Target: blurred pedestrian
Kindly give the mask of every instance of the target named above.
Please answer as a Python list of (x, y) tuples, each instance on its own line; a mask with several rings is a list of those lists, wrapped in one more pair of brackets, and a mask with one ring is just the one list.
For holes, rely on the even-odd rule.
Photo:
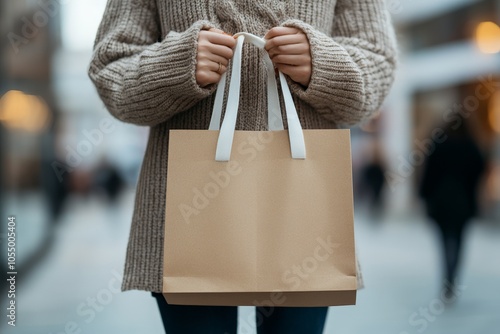
[(372, 157), (362, 168), (360, 173), (361, 175), (361, 187), (368, 197), (367, 199), (370, 213), (371, 221), (378, 221), (383, 213), (383, 190), (385, 186), (385, 173), (386, 169), (382, 151), (382, 146), (378, 137), (373, 137), (370, 142), (369, 149), (370, 147)]
[[(167, 304), (162, 295), (163, 244), (169, 129), (208, 129), (216, 85), (227, 70), (235, 46), (234, 33), (247, 32), (266, 37), (265, 48), (276, 67), (288, 77), (300, 120), (304, 128), (336, 128), (342, 124), (354, 124), (369, 117), (379, 108), (393, 82), (396, 53), (394, 33), (384, 0), (301, 0), (293, 1), (196, 0), (192, 1), (108, 0), (106, 11), (98, 32), (89, 73), (110, 113), (122, 121), (150, 127), (149, 141), (139, 179), (127, 255), (123, 285), (124, 290), (136, 289), (154, 292), (167, 333), (236, 333), (237, 307), (180, 306)], [(240, 108), (237, 130), (265, 130), (267, 122), (265, 106), (266, 74), (259, 49), (245, 48)], [(258, 333), (298, 333), (321, 334), (328, 308), (275, 308), (271, 315), (264, 316), (258, 327)]]
[(102, 161), (95, 170), (94, 173), (93, 187), (102, 190), (109, 200), (113, 204), (117, 202), (119, 195), (124, 188), (125, 182), (117, 167), (110, 163), (106, 161)]
[(464, 119), (460, 117), (460, 122), (448, 126), (445, 130), (445, 142), (436, 143), (434, 151), (428, 156), (421, 181), (420, 194), (425, 202), (428, 215), (436, 224), (439, 230), (442, 247), (444, 267), (445, 289), (447, 296), (452, 296), (457, 277), (463, 245), (464, 234), (467, 224), (477, 213), (477, 188), (485, 168), (485, 160), (480, 149), (471, 134)]

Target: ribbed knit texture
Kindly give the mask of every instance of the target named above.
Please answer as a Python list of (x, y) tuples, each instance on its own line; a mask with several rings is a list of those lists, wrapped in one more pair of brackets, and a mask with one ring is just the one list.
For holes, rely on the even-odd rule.
[[(197, 39), (200, 30), (215, 27), (231, 34), (242, 31), (262, 36), (273, 26), (292, 26), (301, 29), (307, 34), (311, 47), (313, 68), (311, 81), (307, 89), (290, 81), (300, 120), (304, 128), (334, 128), (342, 124), (355, 124), (369, 117), (379, 108), (393, 81), (396, 53), (394, 32), (383, 0), (296, 0), (292, 1), (264, 0), (109, 0), (95, 43), (95, 48), (89, 70), (90, 77), (111, 114), (122, 121), (151, 127), (146, 151), (137, 187), (122, 290), (137, 289), (158, 292), (162, 291), (163, 245), (169, 129), (208, 129), (213, 103), (215, 87), (199, 88), (195, 78)], [(261, 62), (261, 51), (247, 45), (244, 50), (241, 98), (237, 129), (266, 130), (266, 103), (265, 70)]]

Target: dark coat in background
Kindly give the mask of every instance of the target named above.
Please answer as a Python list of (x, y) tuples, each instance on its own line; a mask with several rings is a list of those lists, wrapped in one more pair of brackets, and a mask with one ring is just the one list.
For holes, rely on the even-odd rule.
[(444, 142), (436, 144), (435, 150), (429, 155), (424, 170), (420, 190), (420, 194), (425, 202), (428, 214), (440, 227), (451, 228), (457, 224), (463, 224), (477, 214), (478, 207), (477, 202), (477, 190), (479, 182), (485, 168), (485, 160), (478, 146), (464, 127), (460, 126), (457, 130), (450, 129), (446, 132), (448, 137)]

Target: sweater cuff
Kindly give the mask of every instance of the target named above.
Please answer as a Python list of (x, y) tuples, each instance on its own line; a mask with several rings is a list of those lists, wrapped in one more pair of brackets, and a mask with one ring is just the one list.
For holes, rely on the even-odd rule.
[(203, 99), (213, 93), (216, 87), (203, 88), (198, 85), (195, 74), (196, 68), (197, 48), (198, 38), (200, 30), (214, 27), (209, 21), (197, 21), (186, 30), (182, 32), (172, 31), (160, 42), (138, 54), (138, 64), (135, 64), (137, 71), (124, 68), (124, 80), (121, 101), (122, 105), (118, 105), (116, 109), (122, 110), (122, 119), (130, 123), (153, 126), (164, 122), (179, 113), (187, 110)]
[[(347, 50), (333, 40), (333, 38), (319, 31), (310, 25), (300, 20), (292, 19), (284, 22), (282, 26), (294, 27), (303, 31), (306, 35), (309, 41), (311, 51), (312, 65), (312, 73), (310, 82), (307, 88), (290, 80), (290, 87), (293, 93), (302, 100), (310, 105), (327, 118), (333, 121), (340, 121), (352, 119), (354, 113), (359, 113), (359, 110), (363, 110), (364, 85), (362, 71), (352, 59)], [(333, 103), (342, 105), (342, 108), (338, 108), (335, 115), (331, 115), (331, 107)]]
[[(188, 29), (181, 33), (171, 31), (161, 43), (159, 50), (160, 57), (156, 57), (151, 59), (154, 63), (154, 69), (152, 72), (156, 80), (165, 82), (171, 96), (170, 102), (176, 104), (189, 106), (206, 97), (214, 92), (216, 86), (211, 86), (206, 88), (200, 87), (196, 81), (196, 66), (199, 31), (216, 27), (208, 21), (197, 21)], [(181, 107), (175, 109), (180, 110), (185, 109)]]

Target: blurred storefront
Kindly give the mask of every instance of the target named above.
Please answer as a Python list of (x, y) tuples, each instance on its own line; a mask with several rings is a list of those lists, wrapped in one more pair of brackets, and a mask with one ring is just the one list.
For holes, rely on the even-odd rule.
[(500, 0), (465, 0), (423, 1), (396, 0), (388, 2), (397, 28), (400, 45), (400, 63), (397, 78), (384, 110), (381, 135), (388, 166), (386, 178), (388, 184), (387, 203), (390, 212), (401, 214), (418, 208), (416, 191), (420, 173), (425, 158), (433, 148), (435, 138), (445, 126), (456, 121), (456, 116), (460, 114), (466, 119), (489, 162), (485, 183), (481, 190), (482, 214), (487, 217), (500, 217), (500, 185), (498, 173), (500, 166), (500, 59)]
[(49, 0), (35, 1), (18, 1), (1, 1), (0, 39), (0, 133), (1, 141), (0, 158), (1, 188), (0, 193), (2, 210), (17, 214), (20, 221), (29, 221), (31, 226), (38, 226), (44, 233), (32, 234), (23, 246), (25, 250), (21, 256), (21, 263), (35, 252), (45, 236), (50, 236), (69, 196), (105, 195), (109, 198), (114, 198), (124, 186), (134, 187), (136, 181), (148, 134), (148, 128), (123, 124), (112, 117), (104, 107), (87, 75), (95, 35), (107, 0), (69, 1)]
[(147, 135), (147, 129), (120, 124), (107, 113), (87, 75), (87, 70), (91, 55), (93, 41), (106, 1), (102, 0), (92, 0), (84, 3), (75, 1), (3, 1), (2, 35), (7, 37), (2, 42), (1, 66), (2, 70), (0, 119), (4, 138), (2, 156), (5, 161), (3, 179), (9, 192), (37, 190), (48, 177), (55, 176), (56, 182), (66, 181), (75, 191), (88, 189), (91, 176), (102, 166), (113, 166), (128, 183), (134, 184)]

